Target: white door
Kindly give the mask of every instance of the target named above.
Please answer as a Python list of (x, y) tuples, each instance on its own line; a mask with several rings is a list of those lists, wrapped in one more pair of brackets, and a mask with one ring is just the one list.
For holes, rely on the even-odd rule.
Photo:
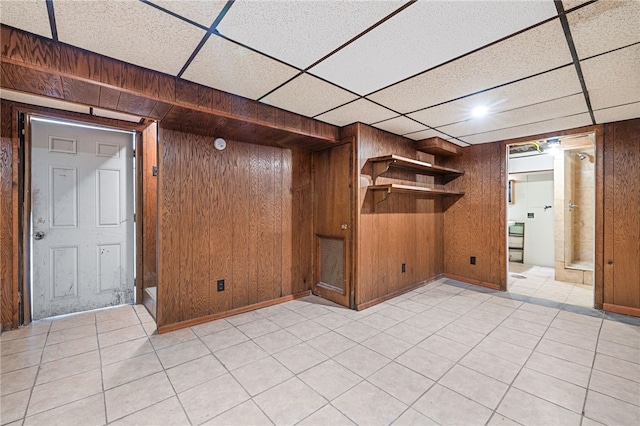
[(32, 315), (34, 320), (58, 315), (133, 302), (134, 289), (133, 157), (134, 134), (31, 118), (32, 163)]

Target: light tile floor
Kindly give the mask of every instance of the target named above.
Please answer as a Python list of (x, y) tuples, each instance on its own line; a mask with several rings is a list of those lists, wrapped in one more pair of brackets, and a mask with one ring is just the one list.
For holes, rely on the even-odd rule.
[(313, 296), (161, 335), (152, 335), (155, 325), (142, 306), (125, 306), (36, 323), (1, 335), (1, 423), (16, 425), (98, 425), (102, 424), (179, 425), (184, 424), (231, 425), (377, 425), (484, 425), (640, 425), (640, 320), (558, 302), (518, 301), (518, 294), (500, 293), (450, 280), (440, 280), (358, 313), (335, 305)]
[(516, 263), (509, 263), (508, 284), (508, 290), (512, 293), (539, 299), (543, 299), (560, 303), (585, 307), (593, 307), (594, 303), (594, 291), (593, 286), (559, 281), (554, 280), (555, 272), (553, 268)]

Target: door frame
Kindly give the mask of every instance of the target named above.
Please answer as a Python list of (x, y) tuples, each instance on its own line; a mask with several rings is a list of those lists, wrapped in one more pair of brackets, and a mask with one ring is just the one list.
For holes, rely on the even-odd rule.
[[(340, 143), (335, 146), (320, 151), (314, 152), (312, 174), (314, 199), (313, 204), (313, 239), (313, 281), (311, 285), (311, 292), (321, 297), (350, 309), (356, 309), (355, 299), (356, 289), (356, 283), (354, 269), (356, 262), (355, 240), (357, 235), (356, 231), (357, 227), (355, 210), (357, 193), (354, 189), (355, 175), (355, 157), (356, 138), (352, 136), (340, 138)], [(348, 215), (344, 217), (347, 222), (342, 223), (340, 234), (336, 233), (337, 229), (329, 230), (325, 228), (318, 229), (317, 219), (318, 197), (316, 175), (319, 171), (316, 162), (315, 154), (324, 153), (343, 148), (347, 147), (349, 151), (347, 180), (339, 183), (348, 187)], [(344, 241), (343, 264), (343, 270), (344, 288), (342, 293), (320, 284), (320, 252), (321, 238), (340, 240)]]
[(508, 146), (519, 143), (559, 137), (565, 137), (573, 135), (593, 133), (595, 138), (594, 146), (595, 160), (595, 224), (594, 247), (594, 292), (593, 309), (603, 309), (605, 280), (604, 271), (604, 183), (605, 179), (604, 172), (604, 126), (600, 124), (530, 136), (512, 139), (504, 141), (501, 148), (502, 166), (501, 186), (505, 191), (501, 201), (504, 213), (500, 219), (503, 223), (502, 230), (503, 251), (505, 262), (505, 266), (502, 272), (504, 278), (500, 290), (507, 291), (508, 269), (507, 210), (507, 195), (506, 190), (508, 182)]
[[(19, 104), (12, 107), (12, 117), (14, 117), (14, 127), (13, 138), (18, 148), (17, 156), (19, 160), (18, 177), (18, 188), (14, 189), (14, 193), (17, 197), (17, 202), (14, 208), (14, 214), (17, 219), (17, 238), (13, 239), (14, 251), (17, 255), (17, 267), (14, 279), (13, 286), (17, 290), (15, 299), (19, 326), (30, 324), (32, 320), (31, 303), (31, 260), (32, 256), (31, 247), (31, 168), (32, 164), (31, 151), (30, 118), (36, 117), (54, 120), (74, 122), (79, 124), (135, 132), (135, 143), (133, 148), (137, 150), (142, 140), (142, 132), (151, 122), (143, 118), (142, 123), (136, 123), (58, 110), (30, 105)], [(136, 291), (136, 304), (141, 303), (141, 298), (137, 294), (140, 290), (138, 265), (142, 264), (142, 251), (143, 243), (142, 238), (138, 238), (138, 229), (142, 227), (137, 222), (134, 234), (136, 255), (136, 275), (134, 283)], [(134, 214), (136, 219), (142, 218), (142, 205), (138, 201), (138, 189), (142, 187), (141, 182), (142, 171), (138, 165), (142, 151), (136, 151), (136, 169), (134, 173), (134, 185), (136, 192), (134, 199)]]

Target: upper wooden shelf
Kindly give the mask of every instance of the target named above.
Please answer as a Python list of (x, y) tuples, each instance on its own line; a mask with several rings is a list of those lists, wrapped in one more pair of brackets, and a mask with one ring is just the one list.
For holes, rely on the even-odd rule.
[(367, 188), (374, 191), (385, 191), (387, 195), (391, 193), (402, 193), (425, 196), (427, 197), (450, 196), (463, 196), (464, 192), (430, 188), (417, 186), (398, 184), (392, 183), (394, 184), (371, 185)]
[(375, 184), (377, 177), (386, 172), (391, 168), (394, 168), (413, 171), (413, 172), (424, 175), (437, 176), (435, 175), (446, 176), (452, 178), (460, 176), (464, 174), (464, 171), (435, 165), (428, 163), (396, 155), (386, 155), (388, 156), (374, 157), (367, 160), (373, 163), (373, 170), (372, 177)]
[(461, 154), (460, 147), (441, 138), (437, 137), (430, 138), (424, 139), (416, 142), (416, 149), (423, 152), (438, 156), (456, 156)]

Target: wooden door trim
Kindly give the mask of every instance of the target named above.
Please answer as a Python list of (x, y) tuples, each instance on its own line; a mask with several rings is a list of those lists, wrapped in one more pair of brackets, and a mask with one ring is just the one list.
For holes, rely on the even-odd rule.
[[(22, 255), (20, 260), (21, 276), (21, 290), (22, 300), (18, 307), (22, 309), (21, 315), (22, 325), (30, 324), (32, 317), (31, 306), (31, 239), (29, 228), (31, 221), (31, 211), (32, 209), (31, 196), (32, 181), (31, 176), (32, 167), (31, 146), (31, 118), (34, 114), (23, 113), (23, 131), (21, 160), (23, 165), (21, 169), (22, 175), (22, 193), (18, 208), (22, 210), (21, 225), (19, 232), (22, 239)], [(20, 114), (17, 119), (20, 120)]]
[(134, 213), (135, 239), (136, 265), (134, 282), (135, 290), (135, 304), (142, 304), (143, 300), (143, 285), (144, 281), (143, 260), (143, 209), (142, 196), (143, 188), (142, 177), (143, 137), (141, 131), (136, 131), (135, 136), (135, 163), (134, 186), (135, 190), (134, 205)]
[(619, 305), (607, 303), (603, 303), (603, 310), (609, 312), (617, 313), (631, 316), (640, 317), (640, 308), (637, 308)]
[(605, 184), (604, 143), (604, 130), (602, 124), (595, 127), (593, 131), (595, 135), (595, 202), (595, 208), (594, 263), (594, 308), (599, 309), (604, 309), (605, 263), (605, 207), (604, 190)]
[(359, 244), (358, 240), (360, 225), (360, 209), (358, 204), (359, 196), (359, 190), (358, 181), (359, 177), (358, 162), (358, 142), (360, 138), (360, 124), (356, 128), (356, 135), (346, 139), (351, 145), (350, 170), (350, 176), (351, 182), (349, 183), (351, 199), (351, 223), (348, 231), (351, 237), (349, 250), (351, 254), (349, 273), (350, 275), (350, 283), (349, 306), (352, 309), (357, 309), (356, 298), (358, 286), (358, 277), (357, 270), (359, 262), (358, 257)]

